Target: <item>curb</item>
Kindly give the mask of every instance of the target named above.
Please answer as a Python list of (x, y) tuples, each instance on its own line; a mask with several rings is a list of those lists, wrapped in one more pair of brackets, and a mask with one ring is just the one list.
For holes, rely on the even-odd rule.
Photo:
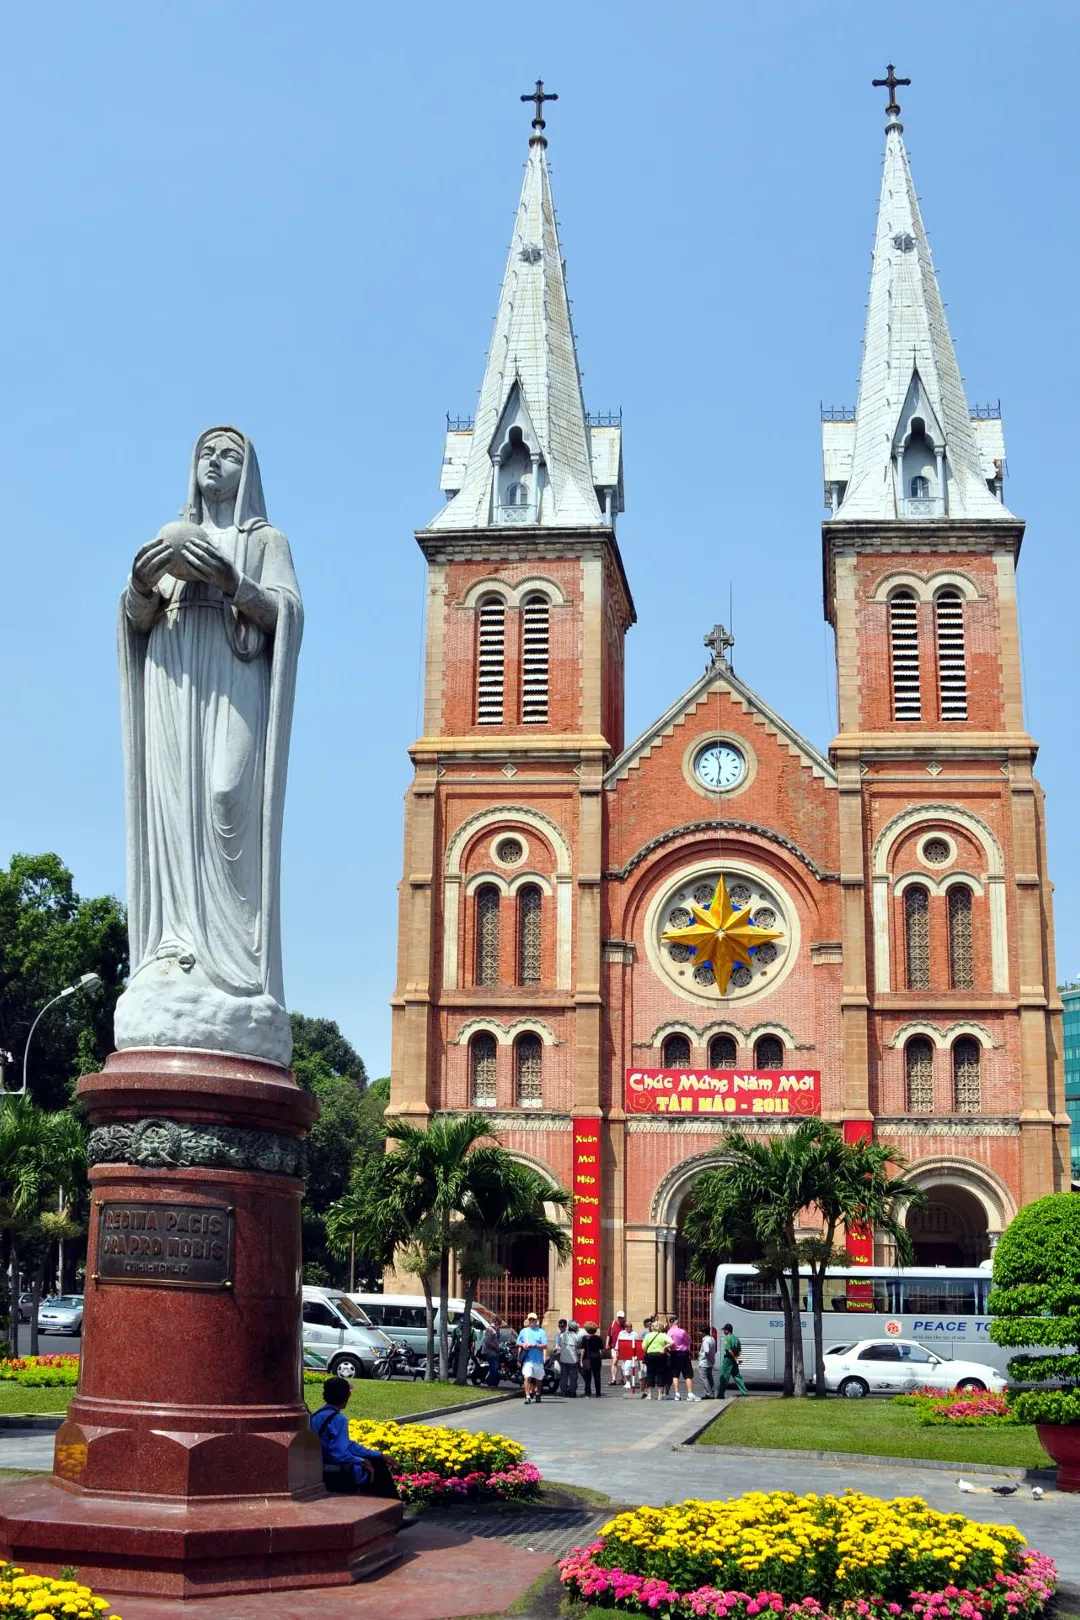
[(498, 1404), (503, 1404), (518, 1398), (515, 1392), (506, 1392), (471, 1401), (467, 1401), (454, 1406), (448, 1406), (407, 1414), (391, 1420), (400, 1424), (419, 1423), (426, 1422), (450, 1415), (454, 1415)]
[(36, 1414), (32, 1413), (18, 1414), (11, 1413), (0, 1415), (0, 1431), (19, 1432), (33, 1431), (56, 1432), (65, 1421), (65, 1415)]
[(802, 1459), (840, 1463), (858, 1467), (880, 1466), (957, 1473), (964, 1476), (972, 1472), (1010, 1478), (1055, 1481), (1057, 1472), (1055, 1468), (1035, 1468), (933, 1459), (922, 1459), (819, 1450), (760, 1448), (718, 1444), (702, 1448), (687, 1442), (671, 1446), (676, 1451), (715, 1452), (722, 1455), (769, 1458)]

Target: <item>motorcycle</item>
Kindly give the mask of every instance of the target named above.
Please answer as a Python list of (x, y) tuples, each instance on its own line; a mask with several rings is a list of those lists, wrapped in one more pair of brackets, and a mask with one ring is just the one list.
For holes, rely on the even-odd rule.
[(389, 1349), (376, 1359), (372, 1371), (372, 1378), (387, 1380), (395, 1376), (410, 1376), (414, 1382), (423, 1378), (426, 1370), (424, 1362), (411, 1347), (402, 1341), (393, 1340)]

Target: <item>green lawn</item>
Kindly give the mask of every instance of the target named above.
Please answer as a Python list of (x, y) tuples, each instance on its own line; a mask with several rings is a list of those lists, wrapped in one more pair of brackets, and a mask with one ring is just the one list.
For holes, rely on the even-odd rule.
[(891, 1456), (1024, 1467), (1048, 1467), (1051, 1462), (1039, 1443), (1033, 1427), (965, 1428), (923, 1427), (918, 1424), (914, 1410), (883, 1399), (846, 1400), (838, 1397), (822, 1401), (810, 1398), (800, 1400), (766, 1397), (739, 1400), (706, 1429), (697, 1444), (846, 1452), (871, 1456)]
[[(489, 1392), (471, 1386), (461, 1389), (449, 1384), (395, 1381), (358, 1380), (353, 1385), (353, 1394), (348, 1410), (349, 1417), (384, 1419), (445, 1406), (460, 1405), (485, 1396)], [(33, 1388), (3, 1379), (0, 1383), (0, 1414), (25, 1413), (64, 1414), (75, 1390), (67, 1387)], [(305, 1398), (313, 1411), (321, 1404), (321, 1384), (305, 1383)]]
[[(477, 1388), (470, 1385), (460, 1388), (453, 1384), (362, 1379), (354, 1381), (347, 1414), (350, 1418), (383, 1420), (436, 1408), (461, 1405), (491, 1394), (485, 1387)], [(321, 1384), (305, 1382), (304, 1390), (307, 1403), (311, 1410), (316, 1410), (321, 1403)], [(492, 1407), (493, 1426), (497, 1427), (496, 1418), (498, 1407)]]

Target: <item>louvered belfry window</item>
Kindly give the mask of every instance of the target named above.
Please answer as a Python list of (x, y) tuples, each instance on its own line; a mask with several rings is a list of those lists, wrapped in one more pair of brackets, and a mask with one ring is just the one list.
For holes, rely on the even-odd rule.
[(497, 1045), (494, 1035), (485, 1032), (475, 1035), (470, 1044), (471, 1094), (472, 1106), (493, 1107), (496, 1102), (496, 1071)]
[(682, 1034), (672, 1034), (665, 1038), (662, 1051), (662, 1066), (666, 1069), (689, 1069), (691, 1054), (689, 1037)]
[(893, 717), (895, 721), (921, 721), (921, 707), (918, 628), (918, 603), (910, 591), (897, 591), (889, 600), (890, 646), (891, 652)]
[(737, 1053), (736, 1042), (732, 1036), (724, 1034), (712, 1036), (709, 1045), (709, 1053), (708, 1060), (710, 1069), (733, 1069), (737, 1061)]
[(497, 597), (491, 596), (483, 599), (479, 606), (477, 617), (477, 721), (481, 724), (502, 724), (504, 717), (505, 687), (505, 604)]
[(958, 1039), (952, 1047), (954, 1106), (956, 1112), (978, 1113), (981, 1107), (980, 1065), (981, 1061), (981, 1048), (979, 1042), (972, 1037), (966, 1036)]
[(476, 983), (481, 986), (496, 986), (499, 982), (500, 930), (500, 912), (501, 896), (497, 886), (487, 884), (478, 889), (476, 896)]
[(777, 1036), (765, 1035), (758, 1039), (755, 1048), (755, 1070), (778, 1070), (784, 1066), (784, 1047), (782, 1042)]
[(938, 594), (935, 605), (936, 617), (940, 714), (943, 721), (963, 721), (968, 719), (968, 711), (963, 599), (959, 591), (947, 588)]
[(907, 1042), (905, 1053), (907, 1112), (912, 1113), (930, 1113), (933, 1108), (933, 1044), (927, 1036), (916, 1036)]
[(955, 989), (972, 989), (974, 985), (973, 935), (972, 922), (972, 892), (965, 886), (957, 884), (949, 887), (947, 899), (950, 973), (951, 987)]
[(525, 599), (522, 611), (522, 721), (526, 723), (543, 723), (549, 719), (549, 650), (550, 636), (549, 603), (543, 595), (533, 594)]
[(927, 890), (919, 886), (911, 886), (904, 893), (905, 946), (907, 977), (907, 989), (928, 989), (930, 985), (930, 963), (929, 898)]
[(518, 983), (523, 986), (538, 986), (541, 981), (541, 948), (542, 896), (540, 888), (534, 884), (527, 884), (518, 893), (518, 916), (519, 930), (518, 945), (519, 959)]
[(516, 1095), (518, 1105), (524, 1107), (538, 1107), (542, 1100), (542, 1063), (543, 1043), (540, 1036), (534, 1033), (526, 1033), (519, 1037), (515, 1045)]

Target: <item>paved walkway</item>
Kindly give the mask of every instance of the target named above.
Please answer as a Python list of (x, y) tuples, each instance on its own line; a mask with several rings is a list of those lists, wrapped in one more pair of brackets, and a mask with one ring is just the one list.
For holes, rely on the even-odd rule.
[(545, 1397), (537, 1408), (518, 1401), (448, 1418), (447, 1423), (472, 1431), (491, 1429), (521, 1441), (546, 1479), (603, 1490), (615, 1502), (660, 1504), (689, 1497), (708, 1499), (731, 1496), (752, 1489), (786, 1489), (838, 1493), (848, 1487), (883, 1498), (918, 1495), (939, 1511), (960, 1511), (981, 1521), (1015, 1524), (1032, 1544), (1057, 1559), (1062, 1581), (1080, 1585), (1080, 1496), (1059, 1493), (1043, 1479), (1044, 1499), (1035, 1501), (1024, 1481), (975, 1473), (970, 1478), (982, 1487), (1004, 1482), (1020, 1486), (1015, 1496), (967, 1495), (957, 1491), (957, 1474), (879, 1459), (856, 1458), (836, 1463), (794, 1456), (725, 1454), (721, 1447), (675, 1450), (724, 1408), (725, 1402), (643, 1402), (613, 1391), (597, 1399)]

